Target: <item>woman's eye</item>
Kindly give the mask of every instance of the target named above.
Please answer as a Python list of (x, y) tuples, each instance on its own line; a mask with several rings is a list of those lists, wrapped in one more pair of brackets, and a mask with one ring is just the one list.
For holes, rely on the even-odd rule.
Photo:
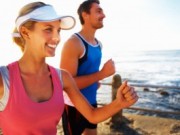
[(53, 31), (52, 30), (51, 28), (48, 28), (44, 30), (49, 33)]
[(59, 29), (58, 32), (60, 34), (61, 29)]

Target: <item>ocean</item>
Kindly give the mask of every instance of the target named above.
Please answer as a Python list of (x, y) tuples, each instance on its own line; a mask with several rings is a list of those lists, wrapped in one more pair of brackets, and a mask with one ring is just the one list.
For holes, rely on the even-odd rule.
[[(180, 50), (160, 50), (158, 51), (139, 51), (119, 53), (118, 52), (111, 54), (107, 54), (109, 55), (104, 54), (103, 58), (102, 63), (111, 57), (115, 61), (116, 73), (114, 74), (119, 74), (123, 81), (128, 79), (128, 83), (132, 85), (151, 85), (166, 86), (169, 88), (155, 88), (147, 87), (148, 91), (144, 91), (144, 87), (135, 87), (139, 97), (139, 100), (132, 106), (145, 109), (158, 110), (165, 112), (167, 111), (174, 112), (178, 112), (179, 114), (163, 113), (152, 113), (144, 111), (125, 109), (122, 111), (139, 114), (144, 114), (158, 116), (174, 118), (180, 120), (180, 94), (180, 89), (172, 88), (168, 87), (176, 87), (180, 88)], [(111, 86), (105, 85), (101, 85), (98, 91), (97, 99), (99, 104), (106, 104), (111, 102)], [(106, 83), (110, 83), (112, 80), (112, 76), (100, 81)], [(166, 94), (160, 94), (160, 90)]]

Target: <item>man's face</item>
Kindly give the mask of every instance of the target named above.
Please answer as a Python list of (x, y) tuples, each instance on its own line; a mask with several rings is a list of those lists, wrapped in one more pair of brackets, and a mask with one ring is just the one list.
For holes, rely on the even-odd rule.
[(102, 8), (101, 8), (99, 4), (95, 3), (93, 3), (90, 10), (90, 14), (88, 14), (89, 16), (89, 21), (93, 28), (94, 27), (96, 29), (102, 28), (103, 26), (103, 20), (105, 17), (105, 15)]

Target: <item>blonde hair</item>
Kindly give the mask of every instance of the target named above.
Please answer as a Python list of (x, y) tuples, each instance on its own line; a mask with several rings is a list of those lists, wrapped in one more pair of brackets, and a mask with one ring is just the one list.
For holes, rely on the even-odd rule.
[[(21, 9), (17, 18), (18, 18), (29, 13), (38, 8), (44, 6), (48, 5), (42, 2), (32, 2), (34, 3), (30, 3), (26, 5)], [(13, 37), (13, 41), (19, 46), (22, 52), (24, 51), (24, 49), (25, 41), (23, 37)], [(34, 26), (34, 24), (37, 22), (33, 21), (28, 21), (21, 26), (23, 26), (30, 30), (32, 30)], [(13, 33), (17, 33), (18, 32), (17, 28), (14, 28), (14, 29)]]

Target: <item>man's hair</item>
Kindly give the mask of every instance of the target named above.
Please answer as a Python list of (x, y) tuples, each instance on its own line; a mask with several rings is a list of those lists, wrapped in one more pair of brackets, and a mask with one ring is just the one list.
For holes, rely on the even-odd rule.
[(83, 24), (84, 24), (84, 19), (83, 21), (82, 13), (85, 12), (89, 14), (90, 14), (90, 10), (93, 3), (101, 4), (100, 3), (100, 1), (98, 0), (86, 0), (82, 3), (81, 3), (77, 11), (78, 15), (79, 15), (80, 23)]

